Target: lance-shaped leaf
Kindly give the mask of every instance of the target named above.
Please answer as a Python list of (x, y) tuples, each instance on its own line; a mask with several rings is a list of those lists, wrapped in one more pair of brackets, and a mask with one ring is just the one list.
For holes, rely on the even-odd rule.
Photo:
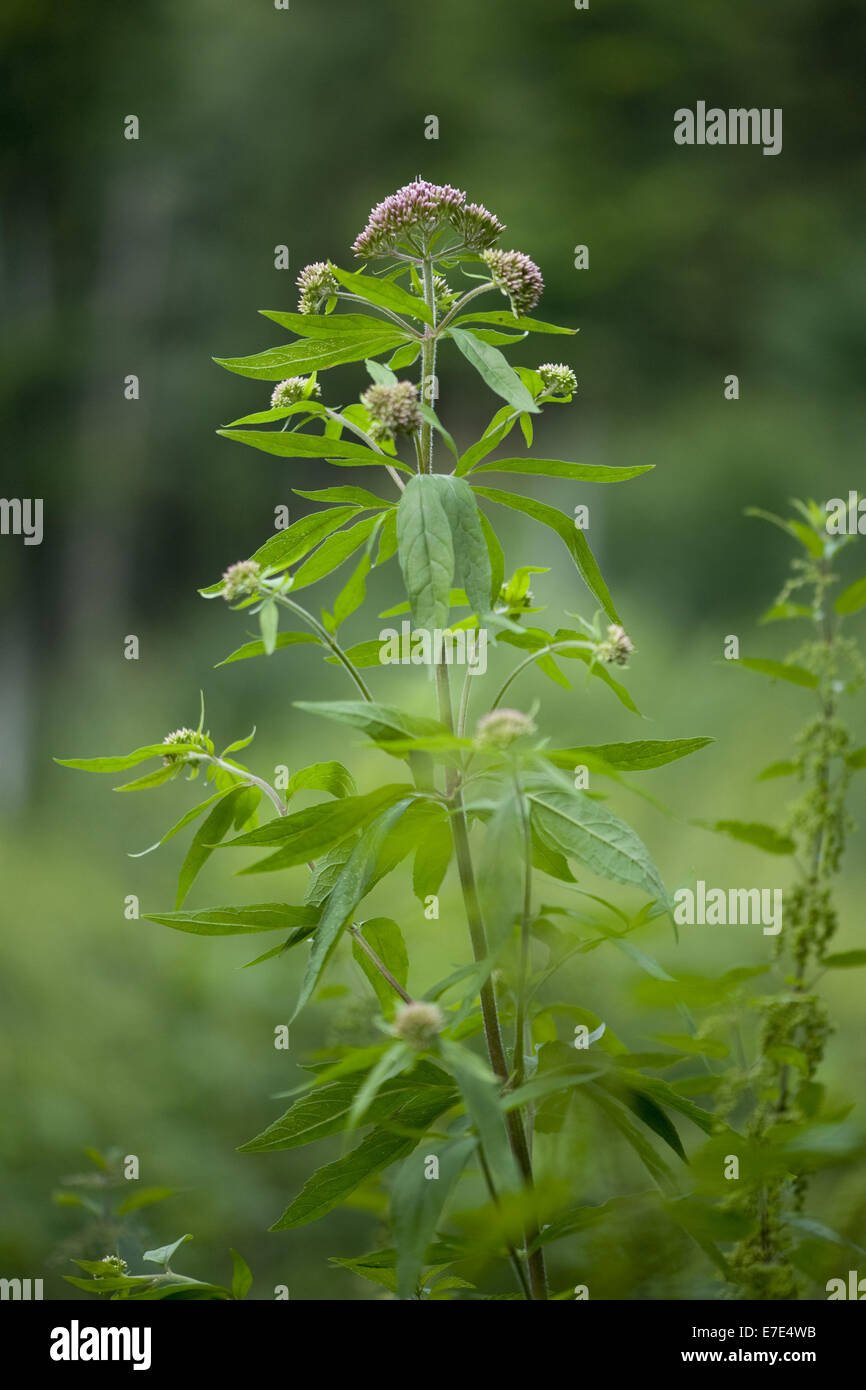
[(223, 799), (215, 805), (195, 835), (180, 870), (175, 907), (180, 909), (193, 883), (210, 856), (229, 831), (239, 815), (243, 815), (242, 823), (249, 816), (251, 808), (255, 805), (250, 794), (255, 791), (260, 798), (261, 792), (244, 784), (229, 791)]
[(342, 701), (316, 702), (294, 701), (295, 707), (347, 724), (364, 732), (374, 742), (387, 751), (389, 742), (393, 742), (441, 736), (447, 738), (450, 732), (445, 725), (434, 719), (422, 716), (408, 715), (398, 708), (367, 701)]
[(834, 604), (835, 611), (842, 616), (853, 614), (866, 606), (866, 577), (855, 582), (838, 595)]
[(471, 488), (463, 479), (451, 475), (439, 474), (432, 476), (450, 527), (458, 582), (462, 584), (471, 607), (481, 621), (490, 609), (492, 581), (490, 557), (477, 503)]
[[(432, 1241), (449, 1196), (477, 1145), (473, 1137), (429, 1144), (427, 1154), (410, 1155), (403, 1163), (392, 1190), (391, 1203), (391, 1221), (397, 1248), (397, 1292), (400, 1299), (411, 1299), (415, 1293), (425, 1264), (428, 1247)], [(435, 1180), (428, 1178), (428, 1155), (436, 1158), (438, 1167)]]
[(294, 593), (328, 575), (338, 568), (368, 540), (380, 523), (380, 517), (374, 516), (365, 518), (347, 529), (338, 531), (329, 536), (304, 562), (292, 577), (291, 591)]
[(394, 805), (390, 805), (363, 831), (329, 895), (312, 947), (310, 957), (293, 1018), (297, 1016), (309, 998), (344, 927), (357, 905), (368, 891), (375, 874), (379, 854), (390, 830), (411, 803), (411, 798), (405, 797)]
[(367, 338), (380, 336), (385, 332), (393, 331), (393, 326), (382, 318), (366, 314), (302, 314), (280, 311), (259, 310), (262, 315), (301, 337), (325, 338), (334, 340), (345, 337), (354, 338)]
[(381, 355), (406, 341), (406, 334), (400, 329), (383, 323), (375, 335), (364, 332), (352, 335), (342, 334), (332, 338), (317, 338), (275, 347), (258, 354), (238, 358), (212, 359), (219, 365), (236, 374), (261, 380), (278, 381), (290, 376), (304, 374)]
[[(334, 272), (340, 284), (353, 293), (359, 295), (369, 303), (392, 310), (398, 314), (409, 315), (433, 326), (433, 317), (431, 311), (423, 299), (410, 293), (390, 280), (376, 278), (357, 272), (348, 272), (335, 267)], [(405, 333), (401, 338), (405, 342)]]
[(251, 558), (263, 568), (273, 571), (281, 570), (301, 559), (346, 521), (356, 517), (359, 509), (357, 504), (335, 507), (303, 517), (284, 530), (270, 537), (254, 554)]
[(275, 930), (291, 929), (300, 933), (298, 940), (309, 934), (316, 925), (320, 913), (312, 906), (295, 906), (274, 902), (239, 906), (219, 906), (190, 911), (179, 911), (163, 913), (144, 913), (146, 919), (186, 933), (209, 936), (243, 935)]
[(515, 316), (510, 310), (480, 311), (476, 313), (469, 311), (455, 319), (456, 324), (475, 322), (513, 328), (521, 331), (554, 334), (575, 335), (577, 330), (551, 324), (526, 316)]
[(449, 624), (449, 596), (454, 573), (455, 559), (451, 530), (435, 475), (413, 475), (402, 494), (397, 513), (398, 556), (416, 627), (430, 630), (447, 628)]
[[(165, 742), (141, 747), (126, 755), (109, 756), (85, 759), (53, 759), (59, 765), (75, 769), (101, 773), (113, 773), (126, 770), (144, 761), (157, 756), (164, 757), (167, 752)], [(179, 744), (171, 744), (171, 754), (176, 755), (188, 752), (201, 752), (197, 744)]]
[(494, 393), (498, 395), (520, 412), (541, 413), (529, 391), (503, 355), (497, 348), (482, 341), (466, 329), (451, 327), (449, 333), (458, 348)]
[(569, 858), (577, 859), (600, 876), (620, 883), (638, 886), (656, 899), (667, 902), (667, 894), (657, 869), (643, 843), (631, 828), (603, 804), (578, 790), (532, 790), (530, 795), (532, 822), (542, 839), (552, 848)]
[[(221, 662), (217, 663), (217, 667), (260, 656), (267, 655), (264, 642), (261, 638), (246, 643), (241, 647), (237, 649)], [(314, 633), (297, 632), (278, 633), (274, 645), (275, 652), (291, 646), (300, 645), (322, 645), (320, 640)]]
[(398, 460), (382, 454), (364, 445), (345, 440), (297, 431), (267, 430), (243, 430), (223, 429), (216, 432), (223, 436), (251, 446), (268, 453), (283, 457), (325, 458), (343, 466), (363, 466), (380, 465), (386, 462), (407, 472), (412, 471)]
[(348, 1155), (318, 1170), (308, 1181), (299, 1195), (270, 1229), (274, 1231), (290, 1229), (319, 1219), (341, 1203), (366, 1179), (412, 1152), (428, 1127), (455, 1102), (455, 1092), (436, 1087), (432, 1093), (425, 1089), (400, 1109), (387, 1124), (374, 1130)]
[(324, 802), (287, 816), (275, 818), (263, 825), (229, 841), (226, 847), (273, 848), (277, 853), (241, 872), (247, 873), (286, 868), (307, 862), (335, 846), (365, 825), (384, 808), (413, 789), (407, 784), (389, 784), (365, 795), (344, 797), (330, 802)]
[(620, 771), (631, 772), (657, 768), (700, 750), (715, 741), (707, 736), (673, 740), (640, 740), (545, 751), (545, 756), (558, 767), (570, 769), (586, 761), (587, 756), (598, 758), (609, 767)]
[[(401, 986), (406, 989), (409, 963), (405, 942), (399, 925), (391, 919), (383, 917), (366, 920), (359, 929), (364, 939)], [(352, 946), (353, 957), (372, 987), (385, 1017), (389, 1018), (393, 1015), (398, 998), (396, 992), (380, 972), (357, 939), (353, 939)]]
[(366, 489), (351, 485), (314, 490), (291, 489), (297, 495), (316, 502), (326, 503), (347, 504), (364, 509), (372, 509), (377, 510), (396, 507), (395, 502), (382, 498)]
[(619, 623), (620, 619), (583, 531), (575, 525), (573, 520), (555, 508), (534, 499), (476, 485), (473, 491), (489, 500), (525, 513), (555, 531), (565, 543), (584, 582), (612, 621)]
[(497, 1080), (488, 1066), (480, 1057), (452, 1039), (442, 1037), (439, 1042), (442, 1058), (455, 1078), (468, 1113), (479, 1137), (489, 1171), (497, 1194), (516, 1190), (519, 1185), (519, 1177), (509, 1142)]
[(715, 822), (701, 821), (694, 822), (703, 828), (727, 835), (741, 843), (745, 843), (769, 853), (784, 855), (792, 854), (796, 847), (794, 841), (788, 836), (782, 834), (772, 826), (761, 823), (730, 820), (720, 820)]
[(610, 483), (627, 481), (651, 470), (655, 465), (619, 467), (573, 463), (556, 459), (518, 458), (509, 458), (486, 463), (477, 464), (471, 471), (475, 473), (495, 472), (567, 478), (571, 480), (598, 483)]
[[(346, 1129), (355, 1096), (367, 1073), (365, 1069), (346, 1078), (341, 1078), (314, 1089), (299, 1098), (291, 1107), (260, 1134), (240, 1147), (240, 1152), (274, 1152), (297, 1148)], [(425, 1060), (417, 1065), (411, 1076), (403, 1075), (388, 1081), (381, 1087), (366, 1116), (368, 1123), (380, 1123), (420, 1092), (421, 1088), (439, 1087), (444, 1099), (451, 1094), (451, 1079), (440, 1069)]]
[(808, 688), (816, 689), (820, 683), (817, 675), (795, 664), (760, 658), (740, 658), (724, 664), (766, 675), (772, 679), (781, 679), (794, 684)]

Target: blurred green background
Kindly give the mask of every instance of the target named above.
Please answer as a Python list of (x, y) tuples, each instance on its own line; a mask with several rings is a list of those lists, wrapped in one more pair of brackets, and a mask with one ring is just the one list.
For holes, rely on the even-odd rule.
[[(294, 308), (296, 272), (314, 258), (351, 264), (349, 246), (374, 202), (418, 174), (464, 188), (509, 224), (503, 244), (528, 251), (546, 274), (540, 316), (580, 327), (576, 340), (530, 339), (513, 356), (527, 366), (561, 350), (580, 380), (575, 406), (547, 414), (537, 433), (543, 453), (594, 463), (658, 465), (651, 475), (609, 490), (545, 481), (542, 496), (567, 510), (589, 501), (592, 543), (639, 652), (628, 678), (645, 722), (579, 682), (571, 695), (523, 676), (514, 703), (543, 698), (541, 718), (559, 743), (708, 734), (716, 745), (643, 783), (677, 810), (673, 820), (620, 793), (613, 803), (636, 824), (672, 886), (694, 872), (711, 884), (785, 886), (786, 863), (711, 837), (685, 822), (710, 817), (780, 818), (787, 785), (753, 783), (760, 766), (786, 755), (809, 698), (721, 667), (723, 637), (738, 634), (744, 654), (785, 655), (792, 633), (755, 626), (785, 576), (790, 542), (742, 514), (747, 503), (783, 510), (790, 495), (841, 496), (862, 483), (866, 284), (863, 217), (862, 6), (851, 1), (631, 0), (578, 13), (568, 0), (441, 0), (434, 6), (296, 0), (283, 12), (267, 0), (138, 0), (135, 5), (8, 0), (0, 15), (3, 208), (0, 236), (4, 495), (45, 498), (45, 543), (0, 540), (0, 797), (3, 821), (0, 903), (2, 1274), (45, 1275), (47, 1298), (67, 1296), (60, 1277), (82, 1214), (50, 1203), (59, 1178), (83, 1167), (85, 1145), (139, 1155), (143, 1181), (183, 1189), (148, 1215), (145, 1245), (195, 1232), (181, 1268), (224, 1280), (232, 1245), (251, 1262), (259, 1299), (282, 1283), (298, 1298), (376, 1297), (325, 1257), (362, 1253), (380, 1237), (376, 1210), (344, 1211), (289, 1235), (265, 1233), (314, 1165), (337, 1150), (245, 1157), (234, 1150), (279, 1112), (273, 1093), (298, 1083), (295, 1060), (352, 1025), (347, 996), (313, 1004), (294, 1030), (288, 1058), (271, 1041), (293, 1010), (299, 963), (291, 957), (242, 973), (258, 943), (198, 940), (122, 916), (125, 895), (138, 894), (145, 910), (170, 906), (183, 843), (131, 860), (199, 797), (182, 782), (135, 799), (112, 795), (111, 780), (61, 771), (50, 758), (125, 751), (197, 720), (200, 687), (218, 744), (259, 727), (250, 762), (262, 773), (336, 754), (334, 728), (291, 710), (293, 698), (347, 695), (336, 672), (304, 652), (213, 670), (246, 636), (245, 620), (195, 593), (271, 533), (275, 505), (305, 506), (289, 489), (369, 479), (255, 454), (214, 436), (215, 426), (266, 404), (267, 386), (221, 373), (210, 356), (252, 353), (280, 340), (256, 309)], [(673, 1019), (649, 1011), (630, 962), (599, 950), (568, 978), (567, 998), (602, 1015), (636, 1049)], [(424, 922), (403, 872), (370, 902), (403, 924), (418, 992), (467, 954), (459, 906), (450, 877), (439, 923)], [(680, 148), (673, 143), (673, 110), (696, 103), (784, 108), (784, 150), (774, 159), (754, 147)], [(625, 1231), (604, 1274), (607, 1297), (689, 1296), (692, 1255)], [(835, 972), (824, 984), (835, 1027), (824, 1072), (832, 1096), (863, 1100), (861, 985), (855, 972)], [(673, 973), (766, 960), (770, 941), (751, 929), (694, 929), (677, 948), (667, 927), (639, 935)], [(555, 565), (533, 588), (555, 623), (566, 609), (593, 610), (568, 561), (537, 528), (506, 518), (507, 562)], [(447, 352), (440, 363), (441, 413), (464, 448), (497, 405)], [(816, 1184), (814, 1210), (863, 1242), (866, 1181), (862, 1170)], [(862, 944), (863, 838), (856, 834), (845, 865), (838, 950)], [(223, 856), (214, 857), (190, 905), (245, 899)], [(349, 638), (373, 636), (397, 586), (394, 567), (378, 578)], [(384, 756), (349, 746), (345, 758), (367, 786), (393, 775)], [(381, 698), (408, 699), (401, 671), (374, 673)], [(332, 375), (332, 396), (354, 399), (361, 377), (352, 367)], [(591, 1247), (557, 1253), (560, 1284)], [(587, 1200), (607, 1195), (593, 1160), (585, 1166)], [(361, 987), (346, 953), (330, 981)], [(140, 376), (141, 400), (123, 400), (126, 374)], [(141, 660), (123, 660), (123, 638), (139, 635)], [(727, 373), (740, 376), (740, 401), (722, 398)], [(275, 245), (289, 246), (291, 271), (274, 269)], [(125, 115), (140, 117), (140, 140), (123, 139)], [(573, 269), (575, 245), (589, 246), (589, 270)], [(439, 116), (439, 140), (424, 140), (427, 115)], [(629, 1188), (630, 1167), (604, 1166)], [(862, 700), (850, 715), (863, 741)], [(433, 701), (420, 676), (418, 708)]]

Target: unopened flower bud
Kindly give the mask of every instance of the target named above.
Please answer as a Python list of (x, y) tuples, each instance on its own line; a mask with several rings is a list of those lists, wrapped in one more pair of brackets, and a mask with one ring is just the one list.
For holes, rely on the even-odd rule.
[[(163, 745), (185, 745), (190, 744), (204, 752), (210, 752), (204, 737), (200, 732), (186, 727), (182, 727), (165, 736), (163, 740)], [(174, 754), (167, 752), (162, 761), (164, 766), (185, 762), (189, 753), (183, 752)]]
[(510, 300), (513, 313), (518, 316), (533, 308), (541, 296), (544, 286), (544, 282), (540, 269), (527, 255), (514, 250), (487, 249), (481, 252), (481, 258), (488, 267), (492, 281)]
[(505, 708), (495, 710), (483, 716), (476, 725), (475, 741), (477, 748), (494, 750), (507, 748), (518, 738), (538, 732), (534, 721), (529, 715), (517, 710)]
[(299, 376), (286, 379), (278, 383), (273, 389), (270, 402), (273, 409), (291, 406), (304, 399), (321, 395), (321, 386), (317, 383), (310, 387), (310, 377)]
[(228, 567), (222, 577), (223, 586), (222, 595), (227, 602), (256, 591), (261, 573), (261, 567), (255, 560), (246, 560), (237, 562)]
[(575, 374), (571, 368), (561, 363), (546, 363), (538, 366), (536, 370), (541, 377), (547, 391), (562, 395), (573, 395), (577, 389), (577, 380)]
[(436, 1004), (422, 1001), (413, 1001), (398, 1009), (393, 1022), (393, 1032), (395, 1036), (419, 1050), (428, 1047), (440, 1033), (445, 1021), (443, 1013)]
[(320, 312), (329, 298), (339, 290), (339, 284), (330, 261), (310, 263), (300, 273), (296, 282), (301, 292), (298, 303), (298, 313), (303, 314), (314, 314)]
[(424, 420), (419, 407), (416, 385), (409, 381), (402, 381), (393, 384), (375, 383), (362, 394), (361, 399), (371, 418), (370, 436), (378, 442), (393, 439), (395, 434), (411, 434), (420, 429)]
[(634, 645), (622, 626), (615, 624), (608, 626), (606, 640), (598, 644), (596, 648), (596, 655), (599, 660), (609, 664), (625, 665), (629, 657), (635, 650)]
[(125, 1274), (128, 1268), (127, 1262), (121, 1258), (115, 1255), (106, 1255), (100, 1262), (105, 1268), (105, 1274), (118, 1276)]

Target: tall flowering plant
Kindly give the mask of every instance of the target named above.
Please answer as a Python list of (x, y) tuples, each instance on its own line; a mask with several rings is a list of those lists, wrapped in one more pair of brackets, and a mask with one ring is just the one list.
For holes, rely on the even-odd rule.
[[(574, 662), (633, 715), (637, 706), (612, 669), (626, 667), (634, 649), (581, 526), (552, 504), (489, 483), (490, 474), (596, 485), (628, 481), (647, 471), (532, 456), (534, 427), (546, 408), (571, 403), (577, 383), (571, 366), (555, 360), (513, 369), (501, 350), (534, 334), (564, 338), (573, 331), (530, 317), (544, 289), (541, 271), (526, 254), (498, 246), (505, 226), (459, 190), (418, 179), (379, 203), (352, 245), (360, 270), (317, 261), (300, 272), (297, 312), (265, 312), (292, 340), (251, 356), (217, 360), (229, 371), (273, 385), (269, 404), (218, 431), (229, 440), (289, 459), (320, 458), (340, 468), (379, 469), (383, 491), (339, 483), (299, 494), (314, 507), (203, 591), (258, 622), (258, 635), (230, 654), (229, 663), (314, 646), (345, 675), (350, 698), (295, 702), (299, 712), (363, 734), (395, 772), (386, 784), (360, 791), (345, 763), (334, 759), (297, 770), (277, 788), (238, 760), (250, 738), (231, 743), (219, 755), (201, 720), (125, 757), (63, 760), (67, 766), (114, 773), (153, 758), (157, 769), (126, 786), (145, 788), (203, 773), (210, 794), (172, 826), (160, 844), (204, 816), (182, 865), (176, 907), (148, 919), (197, 936), (280, 932), (264, 962), (307, 944), (296, 1016), (313, 997), (336, 954), (349, 946), (378, 1012), (379, 1042), (332, 1048), (283, 1114), (243, 1148), (273, 1153), (364, 1128), (361, 1141), (312, 1175), (272, 1228), (285, 1231), (321, 1218), (387, 1170), (390, 1244), (366, 1257), (338, 1261), (403, 1297), (483, 1297), (510, 1264), (517, 1298), (548, 1298), (545, 1250), (580, 1225), (580, 1195), (561, 1142), (590, 1113), (636, 1153), (665, 1191), (677, 1184), (650, 1133), (684, 1161), (675, 1114), (710, 1132), (712, 1117), (672, 1086), (648, 1074), (587, 1002), (555, 999), (556, 974), (576, 955), (613, 945), (646, 965), (631, 935), (671, 905), (647, 847), (595, 789), (698, 751), (708, 738), (589, 744), (541, 733), (537, 708), (513, 707), (533, 670), (568, 690), (563, 661)], [(402, 664), (433, 666), (437, 706), (420, 715), (415, 687), (407, 709), (376, 698), (376, 674), (394, 652), (379, 636), (344, 646), (343, 625), (364, 609), (367, 578), (396, 557), (411, 628)], [(529, 583), (542, 567), (523, 564), (510, 574), (488, 508), (521, 512), (557, 536), (598, 609), (594, 620), (545, 627)], [(282, 900), (189, 909), (185, 898), (210, 855), (221, 846), (265, 853), (241, 872), (308, 876)], [(437, 919), (440, 888), (453, 865), (462, 897), (472, 958), (442, 980), (408, 983), (410, 947)], [(455, 348), (499, 402), (480, 438), (461, 449), (439, 415), (438, 373)], [(364, 902), (374, 887), (411, 857), (413, 898), (392, 888), (393, 917), (364, 918)], [(328, 403), (321, 380), (332, 367), (363, 363), (371, 383), (349, 404)], [(485, 683), (487, 641), (515, 661), (474, 718), (470, 699)], [(352, 569), (329, 606), (314, 611), (307, 592), (351, 559)], [(599, 878), (631, 890), (628, 911), (594, 891)], [(292, 809), (300, 792), (318, 794), (314, 805)], [(544, 906), (552, 890), (562, 905)]]

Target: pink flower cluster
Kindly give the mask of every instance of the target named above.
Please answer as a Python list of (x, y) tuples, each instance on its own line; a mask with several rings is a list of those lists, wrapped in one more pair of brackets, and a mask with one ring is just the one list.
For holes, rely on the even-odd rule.
[(429, 248), (432, 238), (443, 229), (450, 229), (458, 233), (463, 245), (469, 249), (479, 250), (492, 244), (505, 228), (496, 217), (479, 204), (466, 204), (466, 194), (448, 185), (436, 185), (420, 178), (403, 187), (372, 209), (366, 226), (353, 243), (352, 249), (357, 257), (385, 256), (401, 248), (419, 255)]

